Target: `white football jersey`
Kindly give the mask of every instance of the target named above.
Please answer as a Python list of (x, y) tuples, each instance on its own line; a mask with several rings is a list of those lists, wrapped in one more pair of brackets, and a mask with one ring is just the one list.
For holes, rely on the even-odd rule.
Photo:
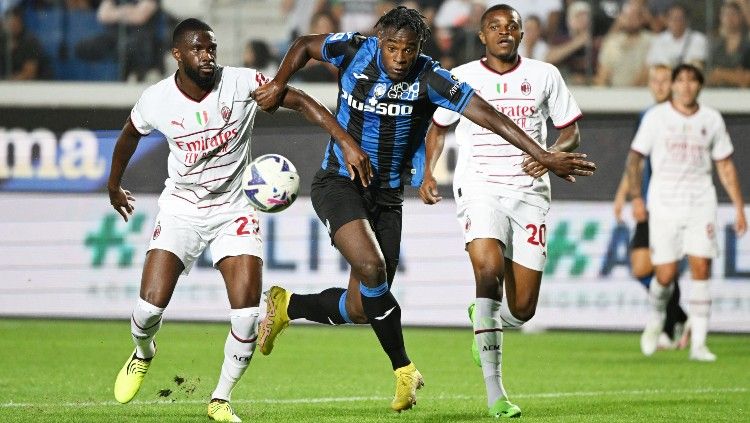
[(698, 209), (709, 210), (717, 206), (716, 192), (712, 179), (712, 161), (725, 159), (733, 153), (733, 147), (723, 119), (717, 110), (701, 105), (695, 114), (687, 116), (679, 112), (668, 101), (650, 108), (643, 118), (631, 146), (633, 150), (641, 154), (650, 156), (652, 172), (648, 190), (648, 208), (651, 213), (684, 216)]
[[(485, 65), (485, 59), (469, 62), (450, 71), (462, 81), (471, 85), (480, 96), (511, 119), (542, 147), (546, 149), (547, 119), (551, 117), (556, 128), (560, 129), (570, 125), (580, 118), (582, 114), (556, 67), (548, 63), (519, 56), (519, 62), (515, 68), (501, 74)], [(534, 179), (522, 171), (523, 152), (501, 137), (454, 112), (441, 108), (434, 113), (433, 122), (441, 126), (448, 126), (460, 119), (456, 129), (456, 139), (459, 149), (453, 184), (455, 199), (467, 192), (479, 192), (510, 197), (547, 209), (550, 201), (550, 184), (548, 175)]]
[(220, 77), (213, 90), (198, 101), (189, 97), (178, 88), (175, 74), (151, 86), (145, 90), (131, 112), (130, 119), (135, 128), (144, 135), (156, 130), (162, 133), (169, 143), (168, 178), (159, 201), (160, 207), (176, 214), (205, 215), (235, 207), (246, 208), (251, 207), (241, 188), (241, 178), (245, 165), (250, 161), (250, 141), (257, 104), (249, 95), (267, 80), (263, 75), (255, 70), (246, 68), (223, 67), (218, 70)]

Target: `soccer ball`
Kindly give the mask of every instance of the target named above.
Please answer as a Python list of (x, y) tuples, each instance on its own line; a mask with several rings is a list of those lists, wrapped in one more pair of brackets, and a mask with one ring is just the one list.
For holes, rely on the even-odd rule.
[(260, 211), (270, 213), (275, 213), (286, 209), (294, 202), (297, 197), (299, 189), (299, 176), (294, 165), (286, 158), (277, 154), (267, 154), (258, 157), (246, 166), (242, 180), (242, 189), (254, 207)]

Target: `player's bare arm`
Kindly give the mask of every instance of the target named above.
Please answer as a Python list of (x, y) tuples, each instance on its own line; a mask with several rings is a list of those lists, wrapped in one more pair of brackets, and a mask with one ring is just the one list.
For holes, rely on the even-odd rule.
[(618, 222), (621, 222), (622, 220), (621, 216), (624, 205), (627, 200), (627, 195), (629, 188), (627, 171), (625, 171), (622, 176), (615, 195), (613, 205), (615, 217)]
[[(577, 149), (580, 145), (580, 131), (576, 122), (561, 129), (558, 138), (554, 144), (548, 148), (548, 151), (559, 152), (571, 152)], [(522, 163), (524, 172), (530, 175), (543, 174), (547, 172), (547, 169), (531, 157), (527, 156)]]
[(289, 86), (283, 93), (281, 106), (298, 111), (309, 121), (316, 124), (324, 129), (331, 135), (342, 150), (351, 179), (353, 180), (359, 175), (361, 184), (365, 187), (369, 185), (374, 175), (369, 158), (347, 131), (339, 125), (336, 119), (325, 106), (302, 91)]
[(737, 175), (737, 171), (731, 156), (715, 162), (718, 175), (722, 185), (728, 194), (735, 208), (736, 217), (735, 220), (735, 231), (738, 236), (742, 236), (747, 231), (747, 226), (744, 208), (744, 202), (739, 181)]
[(647, 220), (647, 214), (645, 204), (642, 197), (641, 184), (642, 184), (644, 156), (636, 151), (631, 150), (626, 161), (626, 169), (628, 180), (628, 192), (631, 202), (634, 219), (638, 222), (643, 222)]
[[(477, 124), (492, 131), (523, 151), (528, 154), (538, 162), (558, 176), (574, 183), (574, 176), (591, 176), (596, 169), (595, 163), (585, 160), (586, 154), (549, 151), (543, 149), (509, 118), (496, 110), (488, 103), (477, 95), (473, 95), (463, 113), (468, 119)], [(544, 172), (538, 172), (531, 177), (541, 177)]]
[(281, 100), (285, 89), (291, 77), (307, 63), (311, 58), (322, 61), (322, 47), (329, 34), (315, 34), (298, 37), (292, 44), (290, 48), (284, 57), (276, 75), (272, 80), (255, 91), (253, 96), (261, 109), (272, 112), (281, 104)]
[(136, 149), (141, 136), (128, 118), (117, 140), (113, 153), (111, 168), (107, 186), (111, 205), (123, 218), (127, 222), (128, 216), (132, 214), (135, 208), (133, 203), (135, 199), (129, 191), (122, 188), (121, 183), (122, 177), (129, 161)]
[(433, 175), (436, 164), (444, 148), (445, 136), (448, 131), (449, 127), (444, 127), (431, 124), (426, 136), (425, 147), (426, 160), (425, 169), (423, 180), (419, 190), (419, 194), (422, 200), (426, 204), (434, 204), (442, 200), (438, 192), (437, 183)]

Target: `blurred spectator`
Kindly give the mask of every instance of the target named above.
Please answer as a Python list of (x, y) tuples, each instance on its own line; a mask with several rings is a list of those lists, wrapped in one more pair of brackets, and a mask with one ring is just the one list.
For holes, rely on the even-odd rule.
[(742, 14), (746, 25), (750, 25), (750, 0), (726, 0), (727, 2), (731, 2), (736, 3)]
[(67, 10), (88, 10), (93, 8), (92, 3), (91, 5), (91, 0), (65, 0), (65, 6)]
[(622, 86), (645, 85), (647, 78), (647, 72), (646, 59), (652, 38), (651, 32), (643, 29), (644, 22), (642, 5), (632, 2), (627, 2), (623, 7), (616, 20), (615, 29), (604, 38), (598, 60), (598, 67), (595, 81), (595, 85), (612, 86)]
[[(461, 26), (453, 28), (450, 32), (450, 40), (441, 39), (445, 54), (442, 59), (441, 63), (449, 69), (458, 65), (481, 58), (485, 52), (484, 46), (479, 38), (478, 33), (481, 24), (480, 20), (482, 15), (486, 9), (485, 3), (481, 1), (474, 1), (469, 4), (470, 8), (467, 16)], [(440, 35), (442, 39), (446, 35), (444, 32)]]
[(543, 61), (545, 60), (549, 50), (549, 46), (542, 38), (542, 25), (538, 16), (534, 15), (531, 15), (527, 17), (522, 17), (522, 26), (524, 35), (521, 41), (519, 51), (521, 56)]
[(446, 0), (439, 6), (434, 19), (434, 24), (436, 28), (441, 29), (455, 28), (465, 25), (471, 12), (472, 1), (468, 0)]
[[(122, 80), (133, 78), (142, 82), (150, 71), (156, 71), (163, 74), (162, 47), (159, 31), (159, 6), (157, 0), (102, 0), (97, 13), (97, 20), (106, 26), (105, 31), (98, 35), (81, 41), (76, 47), (76, 57), (87, 61), (124, 60)], [(122, 45), (118, 45), (121, 32), (125, 37), (122, 41)]]
[(252, 39), (246, 44), (243, 55), (243, 66), (249, 68), (256, 69), (271, 79), (276, 74), (278, 67), (278, 62), (272, 53), (270, 48), (265, 41), (258, 39)]
[(656, 36), (651, 45), (646, 62), (650, 65), (665, 64), (673, 68), (679, 64), (686, 63), (700, 67), (704, 66), (708, 49), (705, 35), (689, 28), (689, 12), (685, 7), (679, 4), (674, 4), (668, 9), (666, 20), (667, 30)]
[[(305, 67), (295, 74), (296, 80), (307, 82), (338, 82), (338, 69), (330, 63), (313, 60), (309, 60)], [(318, 13), (311, 18), (310, 27), (310, 34), (322, 34), (339, 32), (332, 15), (325, 13)]]
[(342, 32), (359, 32), (365, 34), (372, 34), (374, 25), (381, 15), (382, 3), (387, 3), (386, 9), (393, 8), (393, 2), (384, 2), (380, 0), (331, 0), (331, 11), (334, 18), (338, 23)]
[(289, 40), (293, 40), (302, 35), (310, 33), (310, 23), (314, 15), (325, 11), (327, 4), (327, 0), (282, 0), (281, 6), (285, 24), (285, 32)]
[(2, 51), (0, 63), (0, 75), (3, 79), (18, 80), (32, 80), (51, 79), (52, 73), (48, 58), (45, 54), (41, 45), (37, 39), (26, 31), (20, 8), (10, 10), (6, 13), (3, 22), (3, 31), (0, 35), (0, 47)]
[(555, 35), (559, 27), (562, 14), (563, 4), (563, 0), (486, 0), (486, 7), (504, 3), (509, 5), (515, 9), (522, 18), (523, 26), (526, 26), (526, 19), (533, 15), (539, 18), (541, 34), (544, 37), (551, 37)]
[(721, 6), (718, 35), (711, 40), (711, 70), (708, 77), (708, 84), (719, 86), (732, 86), (747, 87), (750, 83), (750, 40), (747, 33), (747, 26), (741, 11), (740, 5), (732, 1), (728, 1)]
[(587, 84), (593, 77), (600, 41), (599, 37), (592, 37), (591, 16), (591, 7), (589, 3), (584, 1), (575, 1), (568, 6), (566, 13), (566, 22), (569, 34), (565, 35), (559, 35), (552, 40), (550, 50), (547, 56), (547, 62), (557, 65), (564, 77), (569, 79), (572, 84)]

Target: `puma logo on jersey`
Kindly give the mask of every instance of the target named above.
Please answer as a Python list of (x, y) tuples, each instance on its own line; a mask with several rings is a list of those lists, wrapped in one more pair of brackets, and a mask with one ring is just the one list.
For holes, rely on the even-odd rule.
[(362, 74), (358, 73), (353, 73), (353, 77), (354, 75), (355, 79), (362, 80), (367, 80), (369, 79), (367, 75)]
[(184, 122), (184, 116), (180, 122), (175, 121), (177, 120), (172, 120), (170, 123), (173, 125), (181, 127), (184, 131), (185, 128), (183, 124)]
[(396, 307), (394, 306), (388, 310), (381, 316), (378, 316), (374, 318), (377, 320), (383, 320), (389, 316), (393, 311)]

